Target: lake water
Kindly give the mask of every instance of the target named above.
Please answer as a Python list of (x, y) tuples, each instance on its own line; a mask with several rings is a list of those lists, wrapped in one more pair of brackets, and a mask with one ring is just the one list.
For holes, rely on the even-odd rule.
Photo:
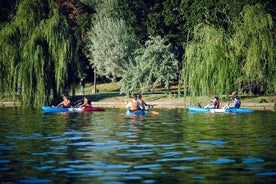
[(213, 183), (276, 183), (276, 113), (263, 111), (246, 114), (191, 114), (183, 109), (155, 109), (161, 114), (133, 117), (126, 117), (123, 109), (108, 109), (104, 112), (82, 113), (44, 113), (40, 110), (8, 108), (0, 108), (0, 183), (112, 183)]

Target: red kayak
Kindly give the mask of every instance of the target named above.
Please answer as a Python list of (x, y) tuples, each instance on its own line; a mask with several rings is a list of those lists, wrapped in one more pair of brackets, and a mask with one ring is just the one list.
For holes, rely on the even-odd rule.
[(100, 107), (85, 107), (81, 110), (84, 112), (98, 111), (105, 111), (105, 109)]

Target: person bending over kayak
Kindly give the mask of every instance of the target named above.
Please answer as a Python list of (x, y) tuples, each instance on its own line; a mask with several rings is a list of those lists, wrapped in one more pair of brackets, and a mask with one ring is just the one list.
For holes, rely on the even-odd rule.
[(213, 106), (211, 106), (208, 104), (203, 108), (208, 108), (219, 109), (220, 105), (220, 102), (218, 97), (216, 96), (214, 97)]
[(142, 110), (143, 108), (139, 101), (137, 100), (137, 96), (135, 93), (133, 96), (133, 100), (127, 104), (126, 108), (130, 110), (131, 111)]
[(92, 105), (91, 100), (90, 100), (86, 97), (84, 97), (83, 104), (78, 107), (85, 107), (83, 108), (88, 107), (92, 107)]
[(229, 106), (229, 104), (225, 105), (224, 108), (240, 108), (241, 104), (241, 101), (240, 101), (238, 96), (236, 96), (236, 98), (235, 96), (233, 100), (232, 98), (233, 104), (232, 106)]
[(67, 96), (64, 96), (63, 99), (63, 101), (56, 106), (58, 107), (60, 107), (69, 108), (73, 106), (71, 104), (70, 101)]

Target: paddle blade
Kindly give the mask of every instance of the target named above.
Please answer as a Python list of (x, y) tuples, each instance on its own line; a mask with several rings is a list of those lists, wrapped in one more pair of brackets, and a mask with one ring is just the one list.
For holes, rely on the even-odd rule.
[(116, 108), (126, 108), (126, 105), (122, 104), (118, 105), (117, 104)]
[(235, 96), (237, 92), (236, 91), (232, 91), (231, 95), (234, 96)]
[(158, 115), (159, 113), (160, 112), (153, 111), (149, 111), (150, 114), (154, 115)]

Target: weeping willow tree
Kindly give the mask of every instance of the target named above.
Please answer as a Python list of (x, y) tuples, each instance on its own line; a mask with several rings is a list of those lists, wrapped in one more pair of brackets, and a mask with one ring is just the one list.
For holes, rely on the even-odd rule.
[[(78, 70), (78, 62), (75, 51), (77, 46), (76, 44), (72, 44), (73, 38), (70, 28), (65, 17), (58, 13), (56, 9), (52, 7), (52, 1), (36, 0), (24, 0), (19, 3), (16, 14), (12, 22), (6, 24), (0, 32), (1, 52), (2, 54), (0, 59), (1, 71), (1, 95), (11, 93), (15, 96), (18, 85), (22, 88), (21, 100), (23, 105), (28, 106), (38, 106), (45, 103), (49, 103), (51, 94), (56, 98), (59, 94), (68, 92), (69, 87)], [(73, 69), (69, 76), (68, 72), (72, 65), (76, 67), (74, 73)]]
[(271, 16), (265, 12), (264, 6), (258, 4), (254, 6), (246, 6), (241, 14), (241, 21), (236, 21), (234, 25), (235, 32), (231, 40), (232, 56), (231, 58), (238, 66), (239, 64), (240, 74), (237, 78), (237, 82), (240, 86), (244, 92), (255, 93), (263, 93), (268, 94), (276, 91), (276, 67), (274, 39), (272, 32), (273, 32), (273, 21)]
[(205, 25), (198, 25), (194, 30), (194, 38), (188, 45), (186, 49), (185, 57), (184, 61), (183, 72), (185, 91), (185, 95), (188, 91), (193, 96), (197, 95), (216, 94), (221, 94), (230, 89), (232, 81), (231, 72), (235, 67), (230, 61), (227, 54), (228, 47), (227, 44), (228, 41), (226, 36), (224, 30)]
[(215, 95), (228, 94), (234, 90), (240, 91), (244, 88), (245, 84), (257, 84), (259, 88), (268, 93), (275, 92), (275, 86), (276, 82), (275, 77), (275, 51), (272, 32), (273, 23), (270, 15), (266, 14), (263, 7), (258, 4), (254, 6), (246, 6), (241, 14), (242, 21), (238, 20), (234, 23), (234, 33), (231, 35), (222, 29), (204, 25), (199, 25), (194, 28), (194, 38), (187, 46), (184, 60), (183, 73), (183, 80), (185, 88), (185, 95), (188, 91), (192, 96), (210, 94)]

